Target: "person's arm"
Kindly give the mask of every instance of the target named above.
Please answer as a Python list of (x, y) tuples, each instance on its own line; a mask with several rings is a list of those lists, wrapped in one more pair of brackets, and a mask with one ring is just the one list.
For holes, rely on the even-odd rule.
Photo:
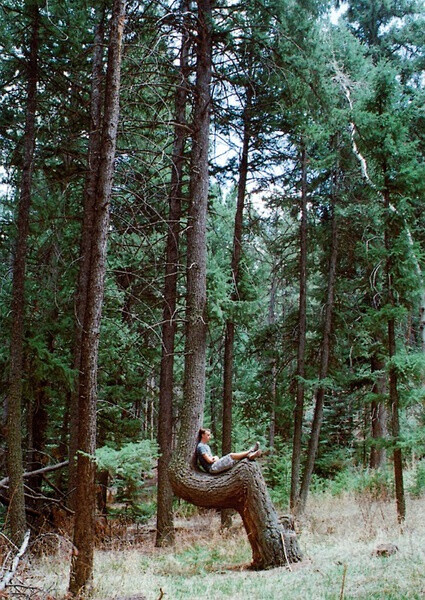
[(212, 456), (206, 453), (203, 453), (202, 456), (205, 461), (209, 464), (212, 464), (218, 460), (218, 456)]

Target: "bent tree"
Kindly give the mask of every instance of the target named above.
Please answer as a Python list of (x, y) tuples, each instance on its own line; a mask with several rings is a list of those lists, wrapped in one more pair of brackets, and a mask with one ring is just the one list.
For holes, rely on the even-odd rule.
[(231, 471), (215, 476), (196, 471), (194, 461), (196, 434), (202, 423), (205, 394), (206, 308), (206, 231), (208, 188), (208, 153), (211, 68), (212, 27), (211, 0), (198, 0), (197, 64), (192, 151), (187, 259), (186, 346), (185, 351), (184, 404), (182, 410), (178, 446), (170, 465), (170, 480), (175, 493), (180, 497), (198, 506), (222, 509), (233, 508), (241, 515), (253, 552), (253, 567), (259, 569), (269, 568), (300, 560), (301, 556), (295, 536), (281, 524), (270, 498), (259, 465), (242, 459)]

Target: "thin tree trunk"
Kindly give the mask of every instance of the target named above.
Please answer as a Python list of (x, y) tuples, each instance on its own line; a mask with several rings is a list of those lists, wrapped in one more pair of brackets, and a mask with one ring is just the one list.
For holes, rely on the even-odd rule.
[(87, 172), (84, 194), (83, 220), (80, 247), (80, 263), (75, 304), (75, 330), (73, 367), (76, 372), (76, 383), (70, 397), (69, 422), (69, 467), (68, 490), (68, 504), (73, 509), (77, 482), (77, 466), (76, 455), (78, 448), (79, 413), (78, 402), (78, 380), (81, 369), (81, 355), (84, 315), (85, 315), (91, 260), (91, 244), (94, 224), (93, 220), (95, 212), (96, 194), (99, 172), (99, 166), (101, 147), (102, 123), (102, 104), (103, 100), (102, 87), (103, 76), (104, 12), (102, 8), (95, 34), (93, 54), (91, 100), (91, 128), (89, 140)]
[[(275, 438), (276, 426), (276, 414), (277, 392), (277, 360), (275, 356), (271, 360), (271, 384), (270, 388), (271, 402), (270, 420), (269, 433), (269, 445), (271, 450), (273, 451)], [(276, 278), (273, 277), (270, 295), (268, 317), (268, 323), (270, 326), (274, 325), (276, 320), (275, 309), (277, 286)]]
[(122, 41), (125, 17), (125, 0), (114, 0), (108, 51), (108, 61), (105, 92), (105, 103), (96, 202), (94, 207), (90, 272), (88, 280), (81, 344), (81, 367), (79, 381), (79, 443), (77, 466), (76, 510), (73, 542), (77, 552), (72, 556), (69, 590), (71, 594), (80, 595), (90, 586), (93, 572), (94, 528), (96, 499), (95, 494), (95, 463), (93, 459), (96, 447), (97, 360), (106, 265), (106, 247), (109, 222), (109, 207), (112, 185), (119, 111), (119, 99)]
[(179, 258), (179, 245), (184, 156), (184, 151), (187, 135), (186, 111), (188, 91), (189, 47), (190, 40), (188, 19), (189, 5), (188, 0), (182, 0), (181, 9), (183, 20), (182, 38), (180, 56), (180, 75), (175, 96), (175, 112), (176, 116), (175, 137), (172, 161), (171, 187), (169, 198), (169, 211), (165, 277), (162, 337), (162, 355), (160, 375), (158, 438), (160, 456), (158, 460), (157, 522), (156, 545), (158, 547), (174, 544), (175, 540), (172, 509), (173, 493), (168, 476), (168, 468), (171, 458), (172, 451), (174, 364), (174, 354), (176, 327), (177, 281)]
[[(395, 317), (390, 314), (387, 322), (388, 334), (388, 355), (390, 363), (389, 372), (389, 399), (391, 410), (391, 424), (393, 443), (394, 445), (393, 454), (397, 516), (400, 524), (404, 522), (406, 514), (406, 510), (403, 477), (402, 450), (398, 445), (400, 438), (399, 411), (399, 398), (397, 380), (397, 373), (394, 365), (392, 361), (396, 353), (395, 321)], [(391, 245), (392, 237), (390, 221), (391, 215), (389, 190), (385, 185), (384, 195), (387, 221), (384, 234), (387, 257), (386, 262), (387, 294), (390, 307), (394, 310), (395, 304), (392, 279), (392, 266)], [(387, 172), (384, 165), (384, 173)]]
[(39, 28), (40, 22), (38, 3), (34, 3), (30, 9), (32, 30), (27, 67), (27, 98), (22, 175), (18, 213), (17, 236), (13, 267), (12, 298), (12, 323), (11, 334), (9, 390), (7, 412), (7, 468), (9, 479), (9, 494), (10, 502), (8, 516), (10, 520), (11, 538), (18, 547), (22, 542), (26, 528), (24, 491), (22, 475), (23, 470), (21, 422), (22, 399), (23, 355), (24, 323), (26, 254), (29, 229), (29, 213), (31, 202), (33, 168), (36, 134), (35, 125), (37, 98)]
[(298, 340), (296, 382), (296, 397), (294, 413), (294, 420), (291, 477), (290, 504), (290, 509), (296, 512), (296, 504), (298, 496), (299, 479), (301, 458), (302, 430), (304, 410), (304, 389), (305, 365), (306, 319), (307, 281), (307, 166), (306, 151), (304, 146), (301, 153), (302, 176), (301, 193), (300, 249), (299, 268), (299, 302), (298, 325)]
[[(251, 137), (251, 119), (252, 89), (249, 83), (246, 87), (246, 104), (243, 119), (244, 127), (242, 152), (239, 170), (239, 176), (237, 196), (237, 204), (234, 224), (233, 247), (231, 262), (231, 271), (233, 290), (231, 296), (232, 301), (239, 301), (240, 263), (242, 251), (243, 214), (245, 201), (249, 161), (249, 148)], [(223, 406), (222, 429), (222, 454), (226, 455), (232, 451), (232, 415), (233, 393), (234, 348), (235, 326), (233, 319), (227, 319), (225, 326), (223, 377)], [(231, 511), (222, 511), (221, 520), (222, 527), (228, 528), (231, 524)]]
[[(334, 303), (334, 294), (336, 270), (338, 247), (338, 243), (337, 220), (334, 205), (332, 208), (332, 235), (328, 282), (327, 300), (325, 312), (319, 379), (323, 380), (327, 377), (331, 344), (331, 332)], [(308, 447), (306, 464), (305, 464), (297, 508), (299, 514), (303, 513), (305, 509), (311, 478), (314, 469), (314, 465), (319, 443), (320, 432), (323, 416), (323, 408), (325, 391), (325, 387), (319, 386), (315, 396), (315, 406), (313, 419)]]
[(264, 568), (286, 564), (287, 558), (291, 561), (299, 560), (300, 556), (295, 537), (281, 527), (268, 494), (258, 465), (247, 460), (240, 461), (231, 471), (215, 476), (197, 472), (194, 467), (194, 463), (197, 434), (202, 422), (205, 397), (206, 295), (206, 222), (208, 191), (208, 151), (211, 62), (211, 36), (212, 16), (210, 0), (198, 0), (197, 76), (194, 121), (196, 127), (194, 133), (191, 172), (191, 203), (189, 216), (187, 286), (186, 339), (184, 390), (185, 397), (182, 408), (181, 421), (177, 450), (174, 454), (169, 471), (172, 488), (177, 495), (197, 505), (218, 508), (234, 508), (241, 514), (253, 552), (253, 567)]

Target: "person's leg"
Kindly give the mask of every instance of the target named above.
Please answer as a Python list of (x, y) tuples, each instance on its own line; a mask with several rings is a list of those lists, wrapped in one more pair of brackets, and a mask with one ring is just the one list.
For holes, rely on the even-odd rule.
[(230, 455), (234, 460), (238, 461), (248, 457), (249, 458), (255, 458), (261, 454), (259, 441), (258, 443), (258, 440), (254, 445), (253, 447), (246, 451), (238, 453), (231, 453)]
[(232, 458), (231, 453), (222, 457), (218, 460), (212, 464), (209, 472), (213, 474), (217, 474), (228, 470), (232, 468), (238, 461)]
[(231, 458), (236, 461), (242, 460), (244, 458), (248, 457), (251, 451), (249, 450), (247, 451), (236, 453), (230, 453)]

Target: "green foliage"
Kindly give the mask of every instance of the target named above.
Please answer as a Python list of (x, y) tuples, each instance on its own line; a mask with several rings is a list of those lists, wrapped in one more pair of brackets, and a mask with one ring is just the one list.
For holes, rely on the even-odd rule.
[(267, 462), (264, 471), (265, 480), (270, 491), (271, 498), (281, 509), (286, 510), (289, 502), (290, 483), (291, 473), (291, 456), (288, 447), (283, 445), (279, 437), (275, 442), (275, 447), (273, 452), (267, 458)]
[(134, 504), (135, 514), (143, 513), (142, 508), (138, 508), (136, 501), (142, 485), (144, 476), (148, 475), (154, 466), (156, 458), (158, 457), (156, 444), (149, 440), (143, 440), (136, 443), (132, 442), (125, 444), (118, 450), (108, 446), (104, 446), (96, 450), (96, 461), (99, 470), (107, 470), (111, 480), (111, 484), (116, 486), (118, 490), (120, 499)]
[(413, 483), (410, 486), (409, 490), (411, 494), (415, 497), (419, 497), (425, 494), (425, 461), (421, 460), (416, 463), (414, 467)]

